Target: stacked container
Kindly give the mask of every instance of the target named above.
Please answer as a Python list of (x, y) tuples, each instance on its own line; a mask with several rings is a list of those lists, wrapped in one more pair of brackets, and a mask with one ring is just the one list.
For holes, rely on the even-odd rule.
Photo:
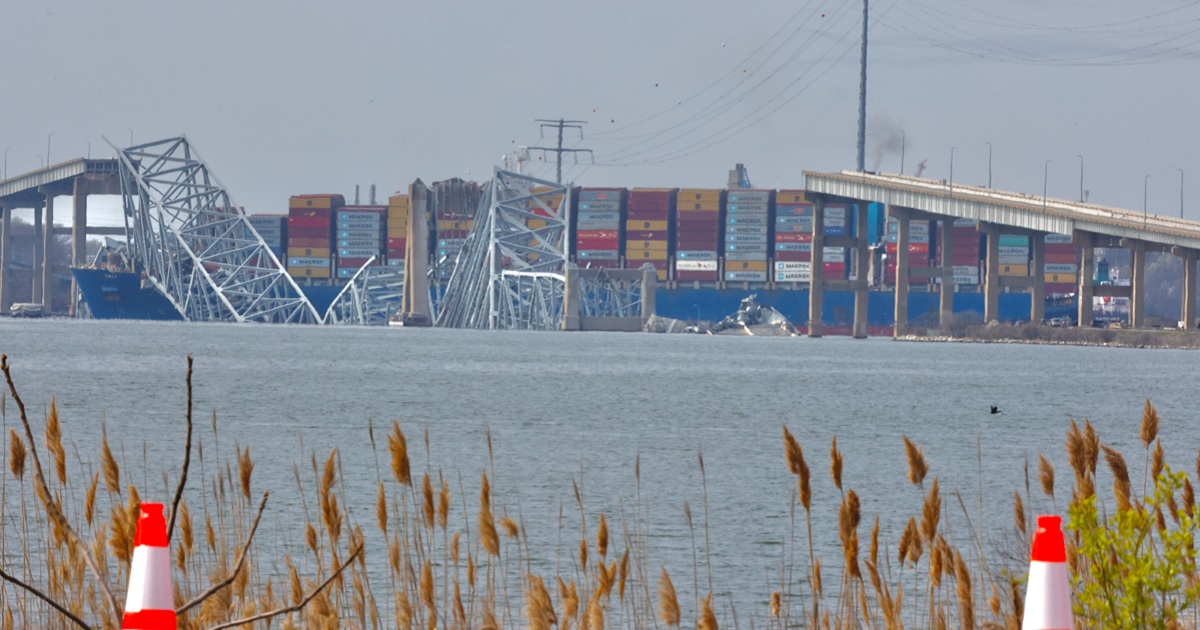
[(294, 278), (328, 280), (332, 276), (333, 213), (345, 204), (343, 195), (295, 195), (289, 199), (288, 231), (288, 271)]
[(602, 268), (620, 268), (622, 219), (624, 210), (626, 191), (621, 188), (583, 188), (578, 191), (575, 255), (577, 265), (581, 267)]
[(726, 281), (767, 282), (768, 264), (769, 214), (772, 190), (731, 190), (726, 195), (726, 223), (724, 232), (724, 277)]
[[(930, 264), (930, 221), (909, 221), (908, 266), (912, 268), (928, 268)], [(885, 267), (885, 283), (894, 285), (897, 277), (898, 245), (898, 221), (894, 218), (889, 218), (887, 242), (885, 248), (887, 259)]]
[(998, 262), (998, 276), (1028, 276), (1030, 255), (1029, 237), (1014, 235), (1001, 235), (999, 239)]
[(474, 214), (472, 209), (462, 205), (451, 203), (439, 203), (436, 212), (437, 246), (435, 252), (436, 267), (439, 280), (446, 281), (452, 274), (458, 254), (463, 247), (468, 233), (473, 225)]
[(1049, 234), (1045, 235), (1045, 248), (1044, 253), (1045, 261), (1044, 268), (1045, 294), (1050, 295), (1063, 295), (1076, 292), (1077, 287), (1079, 255), (1070, 235)]
[[(779, 190), (776, 196), (773, 246), (774, 254), (774, 281), (785, 283), (809, 283), (811, 279), (811, 267), (813, 207), (805, 198), (805, 192), (801, 190)], [(743, 224), (753, 225), (755, 220), (751, 218), (728, 217), (726, 229)]]
[(369, 260), (374, 257), (373, 266), (383, 265), (383, 252), (385, 248), (385, 219), (388, 208), (384, 206), (345, 206), (336, 211), (335, 225), (337, 246), (336, 277), (340, 280), (348, 280)]
[[(839, 204), (826, 204), (824, 214), (824, 236), (846, 236), (852, 234), (847, 225), (853, 213), (849, 207)], [(847, 273), (846, 254), (846, 249), (842, 247), (823, 247), (823, 276), (828, 279), (844, 279)]]
[(980, 261), (981, 257), (980, 236), (975, 219), (960, 219), (954, 220), (950, 233), (946, 231), (945, 224), (941, 223), (938, 239), (937, 261), (939, 265), (944, 264), (945, 250), (944, 246), (948, 239), (953, 239), (952, 262), (954, 273), (954, 284), (962, 286), (978, 286), (980, 282)]
[(409, 199), (407, 195), (396, 195), (389, 198), (387, 207), (386, 242), (386, 264), (391, 267), (396, 267), (402, 270), (405, 264), (408, 228), (410, 217)]
[(284, 215), (248, 215), (248, 220), (264, 241), (268, 247), (281, 262), (286, 260), (288, 216)]
[(680, 189), (677, 194), (676, 209), (676, 235), (675, 239), (676, 255), (674, 280), (679, 281), (715, 282), (719, 280), (718, 259), (721, 245), (720, 238), (722, 224), (721, 209), (724, 192), (718, 189)]
[[(625, 246), (625, 267), (629, 269), (639, 269), (647, 263), (655, 267), (659, 281), (667, 281), (671, 223), (676, 195), (673, 189), (633, 189), (628, 193), (627, 204)], [(713, 276), (717, 272), (715, 253), (710, 259)]]

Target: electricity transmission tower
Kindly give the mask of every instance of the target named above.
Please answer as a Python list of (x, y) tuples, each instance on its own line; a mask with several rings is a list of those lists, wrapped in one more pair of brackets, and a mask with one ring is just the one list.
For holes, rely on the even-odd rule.
[(540, 125), (540, 129), (543, 134), (540, 138), (544, 139), (544, 131), (548, 128), (557, 128), (557, 147), (529, 147), (529, 149), (542, 151), (544, 155), (549, 152), (556, 152), (556, 183), (562, 184), (562, 161), (564, 153), (586, 153), (593, 156), (593, 151), (589, 149), (563, 148), (564, 129), (575, 129), (579, 131), (579, 139), (583, 139), (582, 125), (587, 121), (557, 119), (559, 120), (536, 119)]

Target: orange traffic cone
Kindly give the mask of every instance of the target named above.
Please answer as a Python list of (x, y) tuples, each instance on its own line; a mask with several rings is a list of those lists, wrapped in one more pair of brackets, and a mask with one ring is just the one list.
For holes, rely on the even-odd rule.
[(1033, 539), (1022, 630), (1070, 630), (1074, 628), (1064, 534), (1061, 529), (1061, 516), (1038, 515), (1038, 526)]
[(135, 547), (132, 559), (126, 605), (121, 628), (128, 630), (173, 630), (177, 628), (170, 571), (170, 558), (162, 503), (142, 503), (136, 530)]

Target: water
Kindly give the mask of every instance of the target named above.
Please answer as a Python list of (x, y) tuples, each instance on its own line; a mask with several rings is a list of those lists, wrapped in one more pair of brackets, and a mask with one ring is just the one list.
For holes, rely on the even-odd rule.
[[(620, 512), (633, 518), (638, 464), (653, 561), (670, 569), (684, 600), (691, 601), (691, 540), (682, 511), (690, 503), (702, 546), (705, 498), (697, 457), (702, 448), (707, 475), (707, 504), (713, 579), (719, 601), (736, 603), (740, 614), (763, 615), (789, 531), (789, 507), (795, 483), (784, 463), (779, 424), (786, 423), (801, 442), (813, 473), (818, 552), (828, 566), (837, 563), (836, 511), (840, 496), (828, 477), (830, 440), (835, 436), (845, 456), (844, 482), (863, 498), (863, 549), (874, 514), (881, 514), (885, 539), (893, 550), (907, 516), (920, 513), (920, 491), (907, 483), (902, 434), (923, 446), (932, 476), (940, 476), (949, 527), (964, 531), (965, 521), (953, 492), (958, 490), (976, 522), (981, 483), (989, 537), (1011, 527), (1011, 491), (1024, 487), (1023, 464), (1043, 452), (1057, 468), (1061, 495), (1070, 476), (1062, 444), (1069, 417), (1092, 419), (1103, 441), (1124, 450), (1134, 472), (1143, 465), (1137, 434), (1143, 402), (1149, 397), (1160, 410), (1167, 461), (1189, 471), (1200, 440), (1190, 379), (1200, 362), (1195, 351), (1008, 345), (898, 343), (888, 340), (755, 338), (601, 333), (564, 334), (123, 322), (24, 321), (0, 319), (0, 350), (9, 356), (21, 394), (39, 421), (55, 396), (67, 436), (88, 462), (96, 462), (102, 419), (147, 500), (167, 500), (161, 470), (175, 470), (182, 450), (185, 354), (195, 355), (195, 405), (209, 459), (215, 447), (208, 417), (216, 410), (222, 456), (234, 443), (249, 447), (256, 463), (252, 486), (273, 491), (266, 544), (284, 544), (301, 529), (292, 468), (340, 448), (351, 517), (371, 531), (378, 470), (387, 471), (386, 432), (396, 418), (408, 435), (414, 471), (442, 470), (454, 491), (450, 522), (474, 521), (479, 473), (488, 465), (485, 431), (490, 430), (494, 443), (496, 510), (524, 517), (537, 570), (552, 571), (559, 548), (565, 564), (579, 546), (572, 482), (581, 484), (592, 534), (599, 511), (606, 511), (620, 550)], [(1040, 496), (1034, 471), (1033, 510), (1051, 511), (1051, 501)], [(371, 452), (367, 423), (373, 422), (380, 453)], [(565, 503), (561, 549), (557, 514)], [(427, 429), (431, 448), (427, 463), (422, 438)]]

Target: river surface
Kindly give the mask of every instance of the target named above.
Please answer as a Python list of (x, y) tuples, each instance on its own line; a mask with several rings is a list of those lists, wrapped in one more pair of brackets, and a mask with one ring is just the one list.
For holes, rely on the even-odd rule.
[[(961, 534), (967, 523), (953, 491), (960, 491), (973, 521), (978, 521), (981, 484), (988, 539), (1012, 528), (1012, 490), (1024, 487), (1023, 465), (1043, 452), (1058, 469), (1060, 509), (1065, 503), (1070, 475), (1062, 443), (1069, 418), (1091, 418), (1104, 442), (1124, 450), (1134, 472), (1144, 465), (1137, 429), (1146, 398), (1160, 410), (1167, 462), (1191, 472), (1200, 436), (1195, 381), (1200, 355), (1194, 351), (985, 344), (902, 343), (880, 338), (763, 338), (603, 333), (549, 333), (0, 319), (0, 352), (7, 353), (21, 394), (39, 425), (53, 396), (68, 440), (93, 471), (102, 420), (145, 499), (166, 501), (162, 471), (177, 471), (183, 439), (185, 356), (194, 355), (197, 432), (210, 467), (216, 450), (230, 459), (234, 443), (252, 450), (255, 491), (272, 490), (266, 545), (289, 543), (302, 529), (293, 465), (311, 479), (310, 459), (339, 448), (351, 519), (374, 531), (374, 497), (381, 469), (387, 475), (386, 432), (395, 418), (407, 433), (415, 471), (441, 470), (455, 492), (450, 522), (474, 521), (479, 475), (488, 465), (486, 431), (493, 439), (497, 510), (524, 518), (537, 570), (552, 571), (558, 550), (566, 559), (578, 552), (578, 530), (572, 483), (580, 484), (593, 532), (597, 513), (607, 512), (619, 550), (621, 509), (632, 522), (637, 498), (635, 465), (640, 467), (641, 499), (653, 563), (666, 566), (690, 602), (693, 554), (683, 506), (690, 503), (702, 547), (705, 497), (697, 454), (702, 450), (707, 477), (707, 516), (713, 579), (718, 598), (760, 617), (780, 567), (795, 483), (784, 462), (780, 425), (787, 424), (802, 444), (812, 471), (817, 552), (832, 566), (840, 559), (835, 518), (840, 495), (829, 478), (830, 440), (836, 436), (845, 457), (843, 481), (863, 498), (863, 553), (874, 514), (882, 514), (885, 541), (892, 550), (909, 515), (919, 515), (921, 492), (907, 482), (902, 434), (922, 446), (933, 476), (941, 478), (947, 526)], [(1038, 492), (1034, 467), (1032, 508), (1050, 512), (1053, 504)], [(380, 452), (372, 452), (367, 424), (373, 423)], [(215, 444), (210, 418), (215, 410), (220, 442)], [(430, 457), (426, 461), (422, 433), (428, 430)], [(566, 505), (560, 544), (559, 505)], [(10, 401), (7, 425), (16, 423)]]

